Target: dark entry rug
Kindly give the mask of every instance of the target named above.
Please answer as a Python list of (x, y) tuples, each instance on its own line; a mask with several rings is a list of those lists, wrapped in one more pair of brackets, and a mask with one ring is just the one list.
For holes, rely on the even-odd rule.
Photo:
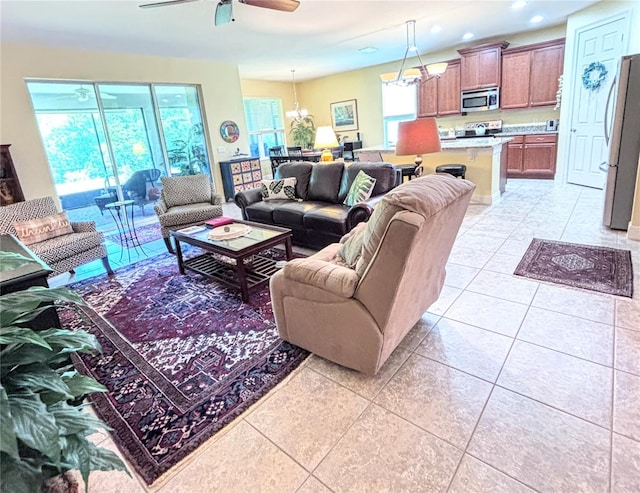
[(533, 239), (530, 246), (513, 274), (534, 279), (577, 287), (614, 295), (632, 297), (633, 293), (633, 271), (630, 251), (606, 247), (593, 246), (555, 241), (537, 239)]
[[(163, 254), (118, 270), (112, 278), (103, 276), (76, 283), (70, 287), (80, 293), (90, 306), (80, 314), (68, 309), (60, 313), (66, 328), (82, 328), (96, 335), (103, 348), (103, 355), (83, 356), (76, 362), (80, 370), (91, 375), (108, 388), (108, 393), (91, 395), (91, 400), (98, 415), (111, 427), (114, 440), (143, 479), (150, 484), (254, 403), (293, 370), (308, 356), (307, 352), (280, 339), (274, 322), (268, 286), (251, 292), (250, 303), (244, 305), (239, 294), (194, 273), (179, 275), (175, 256)], [(271, 249), (267, 254), (283, 260), (284, 254)]]
[[(159, 223), (154, 223), (134, 228), (135, 232), (140, 244), (148, 243), (162, 238), (161, 230)], [(118, 233), (116, 232), (105, 235), (105, 239), (114, 243), (124, 246)]]

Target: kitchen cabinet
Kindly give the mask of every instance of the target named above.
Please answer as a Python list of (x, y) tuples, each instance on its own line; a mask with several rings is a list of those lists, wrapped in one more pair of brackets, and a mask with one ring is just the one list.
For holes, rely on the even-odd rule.
[(247, 189), (255, 188), (261, 186), (262, 175), (260, 162), (259, 158), (241, 158), (219, 162), (223, 184), (224, 193), (226, 201), (232, 200), (237, 192)]
[(558, 78), (563, 73), (564, 51), (564, 38), (541, 43), (505, 50), (502, 57), (501, 108), (505, 109), (534, 107), (555, 105), (558, 86)]
[(534, 135), (515, 136), (512, 141), (507, 144), (507, 178), (528, 178), (551, 179), (555, 176), (557, 147), (557, 134), (532, 134)]
[(479, 89), (491, 87), (499, 87), (501, 80), (501, 60), (502, 50), (508, 46), (507, 41), (498, 43), (486, 44), (474, 47), (458, 50), (461, 56), (461, 64), (460, 87), (462, 91)]
[(439, 77), (434, 77), (427, 80), (427, 74), (423, 73), (423, 81), (418, 88), (418, 117), (441, 116), (460, 114), (460, 60), (453, 60), (448, 62), (447, 70)]

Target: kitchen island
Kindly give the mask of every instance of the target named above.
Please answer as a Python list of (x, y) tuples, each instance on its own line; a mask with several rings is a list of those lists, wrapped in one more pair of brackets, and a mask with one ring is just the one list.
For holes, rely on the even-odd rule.
[[(463, 164), (467, 166), (466, 178), (477, 186), (472, 198), (472, 203), (489, 205), (496, 202), (504, 191), (506, 183), (507, 164), (506, 157), (506, 144), (513, 139), (509, 137), (481, 137), (477, 138), (455, 139), (447, 140), (443, 138), (441, 142), (442, 152), (423, 155), (424, 174), (434, 173), (437, 166), (447, 164)], [(384, 161), (396, 164), (411, 164), (416, 156), (396, 156), (394, 150), (380, 147), (370, 147), (362, 150), (380, 151)]]

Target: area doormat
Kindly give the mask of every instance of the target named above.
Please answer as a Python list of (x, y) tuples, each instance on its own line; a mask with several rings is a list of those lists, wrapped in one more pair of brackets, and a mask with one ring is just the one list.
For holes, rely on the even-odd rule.
[[(91, 375), (108, 388), (108, 393), (91, 395), (94, 410), (112, 429), (113, 439), (142, 478), (149, 484), (229, 423), (281, 381), (308, 356), (307, 352), (280, 339), (274, 322), (268, 286), (250, 292), (250, 302), (244, 305), (239, 293), (193, 273), (179, 275), (175, 255), (163, 254), (117, 270), (114, 277), (101, 276), (71, 285), (90, 305), (78, 313), (69, 309), (61, 310), (61, 319), (65, 328), (84, 329), (96, 335), (103, 348), (103, 355), (83, 355), (75, 361), (80, 370)], [(267, 254), (283, 260), (285, 254), (271, 249)]]
[[(148, 243), (162, 238), (161, 231), (159, 223), (154, 223), (141, 226), (135, 228), (135, 232), (140, 244)], [(121, 240), (120, 235), (116, 232), (105, 235), (105, 239), (120, 245), (125, 246)]]
[(513, 274), (534, 279), (572, 286), (618, 296), (633, 297), (633, 271), (630, 251), (612, 248), (537, 239), (533, 239), (530, 246)]

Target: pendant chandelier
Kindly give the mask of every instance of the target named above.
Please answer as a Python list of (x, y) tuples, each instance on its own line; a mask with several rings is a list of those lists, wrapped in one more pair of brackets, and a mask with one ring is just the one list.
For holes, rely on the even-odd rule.
[[(446, 62), (430, 64), (425, 66), (417, 49), (415, 38), (415, 20), (406, 21), (406, 36), (407, 46), (405, 52), (399, 71), (380, 74), (383, 84), (394, 84), (402, 86), (407, 86), (420, 83), (422, 78), (422, 69), (426, 70), (428, 76), (426, 80), (436, 77), (440, 77), (446, 70), (447, 66)], [(414, 67), (405, 69), (404, 68), (409, 52), (415, 52), (420, 64), (419, 68)]]
[(293, 86), (294, 100), (294, 106), (293, 110), (286, 112), (286, 117), (298, 123), (304, 119), (308, 115), (308, 111), (305, 109), (300, 109), (297, 97), (295, 81), (295, 69), (291, 69)]

